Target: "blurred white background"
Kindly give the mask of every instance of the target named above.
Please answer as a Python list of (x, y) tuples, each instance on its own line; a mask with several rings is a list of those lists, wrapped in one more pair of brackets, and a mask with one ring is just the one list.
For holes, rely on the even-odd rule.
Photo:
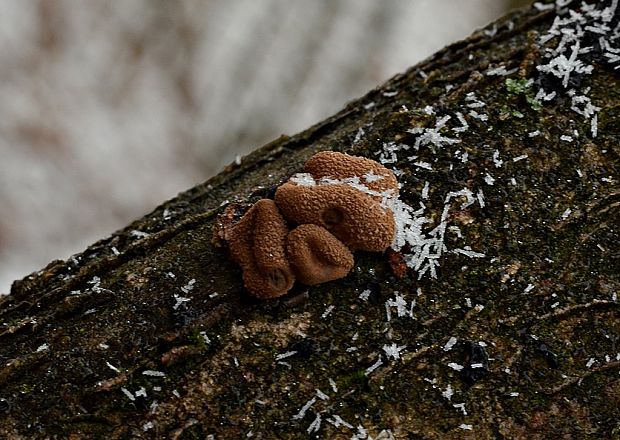
[(502, 15), (514, 1), (504, 0), (188, 0), (171, 1), (135, 0), (3, 0), (0, 4), (0, 293), (8, 293), (11, 281), (41, 268), (52, 259), (65, 258), (146, 213), (163, 201), (215, 174), (222, 166), (283, 133), (293, 134), (341, 109), (344, 104), (443, 47)]

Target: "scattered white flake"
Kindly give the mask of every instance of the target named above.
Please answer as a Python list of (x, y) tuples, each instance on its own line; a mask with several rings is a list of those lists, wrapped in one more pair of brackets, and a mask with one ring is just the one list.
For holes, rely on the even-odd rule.
[(388, 316), (388, 321), (392, 320), (391, 319), (391, 308), (396, 308), (398, 317), (403, 317), (408, 315), (407, 304), (404, 298), (398, 292), (394, 292), (396, 293), (394, 299), (388, 299), (385, 304), (387, 316)]
[(515, 178), (511, 178), (510, 180), (510, 184), (514, 186), (518, 185), (517, 184), (516, 180)]
[(568, 135), (564, 135), (560, 136), (560, 139), (567, 142), (571, 142), (573, 141), (573, 137)]
[(464, 367), (461, 365), (453, 362), (449, 362), (451, 363), (448, 363), (448, 367), (449, 367), (457, 371), (461, 371)]
[(487, 69), (486, 74), (488, 76), (505, 76), (510, 75), (517, 72), (519, 67), (508, 70), (506, 70), (506, 67), (502, 65), (499, 66), (491, 69)]
[(485, 366), (481, 363), (474, 363), (469, 366), (474, 369), (480, 368), (482, 368)]
[(304, 404), (297, 414), (292, 417), (293, 420), (298, 420), (303, 419), (306, 413), (316, 402), (316, 397), (313, 397), (308, 401)]
[(120, 253), (117, 249), (117, 248), (113, 246), (112, 245), (111, 250), (113, 253), (113, 254), (117, 256), (121, 254)]
[(380, 366), (384, 363), (380, 357), (376, 362), (365, 370), (365, 375), (368, 376)]
[(176, 278), (176, 275), (175, 274), (171, 272), (167, 272), (166, 275), (167, 277), (175, 279), (173, 278)]
[(191, 279), (186, 285), (180, 288), (182, 292), (186, 294), (193, 290), (196, 281), (195, 279)]
[(138, 397), (147, 397), (147, 395), (146, 391), (144, 387), (142, 387), (137, 391), (135, 392), (135, 396)]
[(387, 345), (387, 344), (383, 346), (383, 350), (386, 354), (387, 358), (392, 358), (395, 360), (399, 360), (401, 352), (407, 347), (405, 346), (397, 346), (396, 342), (391, 344), (392, 345)]
[(334, 305), (330, 305), (323, 313), (321, 316), (321, 318), (325, 318), (333, 311), (335, 307)]
[(570, 208), (567, 208), (563, 213), (561, 217), (562, 220), (566, 220), (570, 215), (572, 211)]
[(474, 110), (470, 110), (468, 114), (472, 117), (479, 120), (484, 122), (487, 121), (488, 121), (488, 115), (483, 113), (478, 113), (478, 112)]
[(341, 426), (344, 426), (350, 429), (354, 429), (353, 425), (350, 424), (345, 421), (338, 415), (334, 415), (333, 414), (332, 419), (328, 419), (326, 420), (337, 428)]
[(241, 165), (242, 160), (241, 155), (237, 154), (235, 157), (234, 163), (238, 166)]
[(364, 105), (363, 104), (364, 109), (368, 110), (372, 108), (376, 105), (375, 102), (371, 102), (369, 103), (368, 103)]
[(462, 140), (441, 135), (440, 131), (446, 124), (450, 117), (451, 116), (444, 116), (436, 121), (436, 124), (434, 128), (422, 128), (418, 127), (408, 130), (409, 133), (420, 135), (416, 139), (414, 146), (415, 149), (419, 149), (419, 147), (433, 145), (434, 147), (441, 148), (447, 145), (451, 145), (462, 142), (460, 141)]
[(206, 335), (206, 331), (201, 331), (199, 334), (203, 339), (206, 344), (210, 344), (211, 342), (211, 341), (207, 334)]
[(179, 398), (181, 397), (179, 392), (175, 389), (172, 392), (172, 393), (175, 397)]
[(429, 182), (427, 181), (425, 181), (425, 183), (421, 193), (421, 198), (424, 200), (428, 199), (429, 187)]
[(40, 352), (45, 351), (49, 349), (49, 344), (47, 343), (45, 343), (41, 345), (36, 349), (36, 352)]
[(141, 373), (144, 375), (154, 377), (164, 377), (165, 375), (165, 373), (160, 371), (152, 370), (146, 370)]
[(469, 125), (461, 112), (456, 112), (457, 119), (458, 119), (461, 124), (461, 126), (453, 128), (452, 129), (453, 131), (458, 133), (467, 131), (469, 127)]
[(496, 168), (500, 168), (503, 164), (503, 160), (500, 160), (499, 158), (500, 154), (498, 150), (495, 150), (493, 154), (493, 161)]
[(173, 309), (175, 310), (179, 308), (182, 304), (191, 300), (191, 298), (183, 297), (177, 294), (173, 294), (173, 296), (175, 300), (175, 304), (173, 305)]
[(431, 115), (435, 114), (435, 110), (434, 110), (433, 106), (428, 105), (426, 106), (425, 106), (423, 110), (427, 115)]
[(457, 342), (457, 338), (455, 337), (450, 337), (448, 341), (446, 343), (443, 348), (443, 351), (447, 351), (446, 352), (451, 350)]
[(598, 131), (598, 115), (594, 115), (592, 119), (591, 120), (591, 133), (593, 138), (597, 137)]
[(413, 165), (419, 168), (425, 169), (427, 170), (431, 170), (433, 169), (431, 164), (427, 162), (420, 161), (418, 162), (413, 163)]
[(491, 37), (495, 36), (497, 32), (498, 29), (496, 24), (495, 24), (489, 29), (484, 29), (483, 32), (486, 36)]
[(328, 400), (329, 398), (330, 397), (319, 389), (317, 387), (316, 391), (317, 397), (318, 397), (322, 400)]
[(367, 289), (360, 293), (359, 298), (360, 299), (364, 301), (367, 301), (371, 293), (371, 290)]
[(470, 424), (466, 424), (462, 423), (464, 424), (459, 425), (459, 429), (460, 428), (464, 430), (473, 430), (473, 426)]
[(220, 295), (219, 294), (218, 292), (214, 292), (208, 295), (210, 299), (212, 299)]
[(550, 10), (555, 8), (555, 5), (552, 3), (547, 3), (535, 2), (533, 5), (533, 7), (540, 11)]
[(162, 214), (163, 219), (165, 220), (169, 220), (171, 218), (171, 214), (168, 208), (165, 208)]
[(528, 137), (530, 137), (530, 138), (539, 136), (542, 133), (538, 130), (536, 130), (528, 133)]
[(122, 386), (121, 391), (130, 399), (128, 400), (134, 401), (136, 400), (134, 396), (130, 391), (123, 387)]
[(366, 182), (370, 183), (381, 180), (385, 178), (385, 177), (386, 176), (374, 174), (372, 171), (364, 175), (363, 176), (366, 181)]
[(449, 383), (445, 391), (442, 392), (442, 396), (448, 400), (449, 401), (450, 401), (454, 393), (453, 394), (453, 390), (450, 384)]
[(315, 186), (316, 182), (314, 178), (311, 174), (307, 173), (298, 173), (289, 178), (290, 182), (294, 183), (299, 186)]
[(482, 189), (479, 189), (479, 190), (476, 195), (479, 204), (481, 208), (483, 208), (485, 207), (485, 203), (484, 196)]
[(356, 144), (364, 137), (365, 133), (365, 132), (361, 126), (356, 133), (355, 138), (354, 136), (353, 144)]
[(495, 180), (491, 175), (487, 173), (484, 178), (485, 183), (486, 183), (491, 186), (494, 185)]
[(592, 367), (592, 366), (596, 361), (596, 359), (594, 358), (590, 358), (586, 364), (587, 369), (588, 368)]
[(277, 355), (275, 359), (278, 361), (287, 358), (296, 354), (298, 352), (296, 351), (287, 351), (287, 352), (280, 354)]
[(513, 158), (512, 160), (513, 162), (517, 162), (528, 158), (529, 156), (526, 154), (524, 154)]
[(524, 290), (523, 293), (527, 294), (528, 293), (532, 290), (534, 289), (534, 285), (532, 284), (528, 284)]
[(148, 237), (151, 234), (142, 231), (136, 230), (132, 230), (130, 233), (130, 235), (135, 237), (142, 238)]
[(316, 417), (312, 423), (309, 426), (307, 430), (308, 434), (312, 433), (313, 432), (318, 432), (318, 431), (320, 428), (321, 422), (321, 418), (320, 414), (317, 413)]
[(383, 96), (388, 97), (392, 97), (396, 96), (399, 92), (398, 91), (386, 92), (388, 91), (384, 92), (383, 91)]
[(481, 304), (477, 304), (474, 306), (474, 310), (477, 312), (481, 312), (485, 307)]
[(108, 362), (106, 360), (106, 364), (109, 368), (118, 373), (120, 373), (120, 372), (119, 368), (118, 368), (114, 366)]
[(334, 393), (337, 393), (338, 391), (337, 385), (335, 381), (331, 378), (328, 378), (328, 381)]
[(423, 79), (427, 79), (428, 77), (428, 76), (424, 71), (420, 70), (418, 73)]
[(467, 256), (471, 258), (482, 258), (486, 256), (484, 253), (475, 252), (470, 249), (468, 249), (469, 247), (464, 248), (466, 249), (460, 249), (458, 248), (451, 251), (454, 253), (461, 254)]
[(110, 346), (104, 343), (99, 343), (98, 346), (103, 349), (108, 349), (109, 347)]
[(580, 42), (578, 39), (571, 48), (573, 50), (568, 58), (563, 54), (558, 55), (550, 60), (547, 64), (537, 66), (537, 70), (547, 73), (562, 79), (563, 88), (567, 88), (571, 73), (590, 74), (593, 70), (593, 66), (585, 63), (577, 58), (580, 51)]
[(145, 432), (153, 428), (154, 426), (153, 422), (149, 421), (150, 422), (145, 423), (142, 428), (144, 432)]
[(460, 409), (464, 415), (468, 415), (468, 414), (465, 408), (465, 403), (461, 403), (457, 404), (453, 404), (453, 407), (457, 409)]

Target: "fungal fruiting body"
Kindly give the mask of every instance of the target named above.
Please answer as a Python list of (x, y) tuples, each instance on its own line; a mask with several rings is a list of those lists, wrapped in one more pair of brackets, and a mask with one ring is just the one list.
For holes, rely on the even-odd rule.
[(276, 190), (275, 201), (284, 217), (289, 221), (295, 224), (313, 224), (323, 227), (348, 246), (351, 250), (378, 251), (383, 251), (391, 244), (395, 231), (395, 225), (392, 212), (382, 208), (380, 204), (368, 195), (346, 184), (336, 184), (309, 186), (304, 186), (291, 183), (285, 183)]
[(311, 224), (304, 224), (297, 227), (288, 235), (287, 246), (287, 254), (294, 272), (300, 282), (309, 285), (314, 285), (345, 277), (353, 267), (354, 263), (353, 254), (344, 244), (325, 229), (319, 226)]
[(242, 267), (244, 285), (250, 293), (259, 298), (270, 298), (283, 295), (291, 288), (295, 280), (286, 255), (286, 240), (288, 229), (286, 224), (273, 201), (268, 199), (262, 199), (255, 204), (230, 231), (227, 239), (232, 259)]
[(395, 234), (395, 223), (392, 211), (381, 204), (383, 199), (398, 194), (398, 182), (391, 171), (372, 160), (335, 152), (321, 152), (309, 159), (301, 173), (294, 176), (276, 190), (274, 200), (262, 199), (252, 206), (234, 226), (222, 225), (218, 235), (228, 243), (232, 259), (242, 267), (244, 285), (251, 294), (259, 298), (275, 298), (288, 292), (296, 279), (307, 285), (314, 285), (344, 277), (349, 273), (354, 264), (353, 251), (384, 251), (393, 243)]

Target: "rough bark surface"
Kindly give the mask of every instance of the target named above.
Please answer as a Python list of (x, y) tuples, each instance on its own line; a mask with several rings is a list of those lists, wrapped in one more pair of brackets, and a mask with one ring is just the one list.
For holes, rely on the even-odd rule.
[[(191, 189), (70, 260), (51, 262), (46, 268), (14, 284), (10, 295), (0, 298), (0, 437), (5, 438), (305, 438), (614, 438), (620, 435), (619, 275), (620, 161), (620, 75), (600, 65), (584, 79), (593, 102), (600, 108), (596, 138), (563, 97), (539, 108), (531, 103), (527, 89), (485, 71), (500, 64), (520, 70), (510, 78), (536, 78), (537, 35), (551, 26), (556, 11), (520, 10), (439, 53), (354, 102), (333, 117), (294, 137), (283, 137), (254, 152), (209, 181)], [(399, 254), (356, 254), (356, 267), (347, 278), (306, 289), (301, 285), (283, 299), (255, 301), (243, 291), (239, 269), (211, 242), (216, 216), (228, 202), (254, 202), (301, 168), (305, 160), (319, 150), (334, 150), (376, 158), (387, 142), (414, 144), (413, 127), (434, 127), (440, 115), (470, 111), (469, 92), (486, 105), (487, 122), (465, 115), (470, 127), (459, 134), (461, 142), (448, 148), (422, 148), (398, 156), (402, 198), (413, 207), (423, 202), (430, 221), (438, 223), (447, 194), (459, 187), (484, 192), (484, 202), (450, 210), (453, 228), (446, 239), (447, 249), (472, 249), (485, 257), (445, 252), (435, 278), (408, 270), (403, 275)], [(568, 142), (559, 137), (574, 130), (582, 134)], [(421, 110), (430, 105), (437, 115)]]

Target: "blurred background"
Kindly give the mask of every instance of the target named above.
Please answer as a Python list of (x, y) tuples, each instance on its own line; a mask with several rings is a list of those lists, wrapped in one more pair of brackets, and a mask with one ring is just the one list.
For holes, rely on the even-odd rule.
[(4, 0), (0, 2), (0, 294), (9, 292), (11, 281), (41, 268), (53, 259), (66, 258), (151, 210), (163, 201), (217, 173), (226, 164), (284, 133), (293, 134), (341, 109), (345, 103), (427, 57), (445, 45), (465, 36), (527, 0), (172, 0)]

